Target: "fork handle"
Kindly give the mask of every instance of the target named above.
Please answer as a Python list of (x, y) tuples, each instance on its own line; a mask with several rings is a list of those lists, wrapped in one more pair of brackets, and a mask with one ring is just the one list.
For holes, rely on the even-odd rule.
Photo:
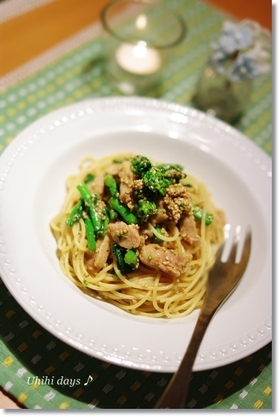
[(187, 391), (193, 367), (197, 353), (206, 330), (214, 314), (209, 314), (202, 309), (195, 327), (188, 347), (177, 371), (173, 376), (163, 394), (153, 408), (160, 409), (180, 409), (184, 408)]

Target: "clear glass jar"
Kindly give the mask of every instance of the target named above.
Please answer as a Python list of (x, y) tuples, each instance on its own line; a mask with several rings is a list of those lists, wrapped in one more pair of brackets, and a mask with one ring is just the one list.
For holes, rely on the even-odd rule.
[(114, 0), (105, 7), (101, 14), (101, 21), (103, 26), (104, 52), (106, 65), (105, 70), (111, 81), (113, 81), (121, 92), (128, 95), (141, 93), (146, 91), (160, 83), (162, 72), (167, 63), (171, 59), (174, 48), (184, 39), (186, 32), (186, 27), (181, 17), (162, 5), (158, 1), (152, 0)]
[(198, 81), (196, 93), (194, 99), (195, 106), (205, 112), (223, 120), (228, 123), (233, 123), (239, 119), (250, 102), (252, 87), (252, 79), (244, 79), (238, 82), (233, 82), (229, 80), (226, 74), (218, 74), (213, 67), (208, 66), (204, 71)]

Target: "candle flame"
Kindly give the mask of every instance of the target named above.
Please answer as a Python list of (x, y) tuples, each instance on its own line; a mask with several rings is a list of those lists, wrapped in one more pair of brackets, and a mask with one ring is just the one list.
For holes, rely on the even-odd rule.
[(141, 14), (137, 17), (136, 21), (136, 25), (137, 29), (145, 29), (147, 25), (147, 19), (146, 15), (142, 14)]

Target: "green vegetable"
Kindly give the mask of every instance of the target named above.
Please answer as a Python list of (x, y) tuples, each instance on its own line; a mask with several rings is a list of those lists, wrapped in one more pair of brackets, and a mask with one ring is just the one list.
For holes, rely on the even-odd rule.
[(125, 275), (130, 272), (131, 272), (132, 269), (131, 266), (126, 263), (124, 259), (125, 253), (126, 251), (122, 248), (116, 243), (113, 243), (112, 247), (112, 251), (116, 258), (118, 268), (123, 275)]
[(125, 249), (120, 246), (116, 243), (113, 243), (112, 247), (112, 251), (116, 258), (117, 264), (119, 269), (121, 273), (125, 275), (134, 270), (138, 268), (139, 264), (139, 262), (137, 254), (135, 250), (131, 249)]
[(167, 189), (171, 183), (169, 179), (164, 177), (161, 170), (156, 167), (153, 167), (153, 168), (145, 173), (142, 179), (145, 186), (151, 191), (155, 194), (154, 198), (158, 198), (165, 195)]
[(120, 215), (124, 220), (127, 224), (137, 224), (138, 222), (137, 218), (136, 217), (129, 209), (129, 208), (120, 202), (117, 197), (111, 197), (109, 200), (109, 204), (113, 210), (114, 210), (120, 214)]
[(108, 210), (109, 220), (112, 222), (116, 221), (118, 217), (118, 213), (114, 210), (111, 208)]
[(163, 164), (151, 167), (148, 171), (145, 172), (142, 178), (144, 184), (148, 189), (154, 193), (155, 198), (159, 198), (165, 195), (168, 187), (173, 184), (178, 183), (181, 179), (185, 178), (186, 174), (181, 170), (184, 168), (179, 165)]
[(83, 210), (83, 201), (81, 200), (79, 200), (73, 208), (69, 214), (66, 220), (66, 223), (67, 225), (72, 227), (75, 223), (81, 219)]
[(141, 179), (145, 172), (146, 172), (152, 167), (152, 163), (151, 162), (147, 157), (139, 155), (134, 156), (136, 157), (131, 158), (132, 167), (132, 171), (139, 177), (140, 177)]
[(109, 222), (109, 216), (107, 211), (105, 207), (102, 211), (102, 216), (98, 215), (98, 211), (96, 208), (96, 204), (98, 201), (98, 196), (93, 195), (85, 183), (77, 185), (77, 188), (80, 193), (82, 198), (79, 203), (81, 204), (83, 216), (82, 216), (85, 224), (86, 232), (88, 243), (88, 247), (90, 251), (96, 251), (96, 239), (105, 235), (107, 226)]
[(90, 251), (95, 251), (96, 249), (96, 242), (95, 238), (93, 225), (91, 219), (88, 217), (84, 217), (84, 221), (86, 230), (87, 239), (88, 243), (88, 247)]
[(213, 215), (209, 213), (205, 213), (204, 211), (201, 207), (194, 205), (191, 210), (194, 217), (196, 219), (201, 221), (204, 217), (204, 220), (206, 225), (210, 225), (212, 223), (213, 219)]
[(108, 174), (107, 174), (104, 181), (105, 185), (105, 186), (109, 188), (109, 193), (110, 191), (111, 196), (116, 196), (118, 192), (118, 190), (117, 183), (115, 179), (112, 175)]
[(79, 184), (77, 187), (81, 195), (81, 196), (85, 203), (85, 205), (89, 212), (89, 216), (92, 222), (95, 233), (101, 232), (102, 228), (102, 223), (94, 204), (98, 197), (94, 195), (93, 196), (90, 190), (89, 190), (86, 184)]
[(111, 195), (111, 197), (108, 202), (112, 210), (110, 210), (110, 216), (114, 218), (117, 217), (112, 213), (116, 212), (124, 219), (127, 224), (135, 224), (137, 223), (137, 219), (135, 215), (130, 211), (128, 207), (121, 203), (117, 196), (118, 192), (118, 188), (117, 183), (113, 176), (108, 174), (106, 176), (104, 181), (106, 186), (107, 186)]
[(129, 249), (128, 249), (125, 254), (124, 259), (125, 263), (131, 266), (132, 269), (137, 269), (139, 265), (139, 262), (137, 254), (135, 250)]
[(148, 220), (149, 216), (157, 214), (158, 212), (156, 203), (153, 201), (148, 201), (147, 198), (142, 198), (137, 202), (136, 207), (136, 215), (140, 222), (145, 222)]
[[(153, 235), (152, 241), (155, 243), (161, 243), (164, 241), (158, 237), (159, 236)], [(155, 226), (156, 231), (160, 234), (162, 235), (162, 227), (158, 226)]]
[(134, 196), (136, 200), (135, 207), (135, 213), (140, 223), (142, 222), (146, 222), (151, 215), (157, 214), (157, 205), (159, 199), (166, 195), (167, 189), (170, 185), (178, 183), (182, 179), (186, 177), (186, 175), (183, 171), (183, 166), (176, 164), (165, 164), (153, 165), (151, 161), (146, 157), (141, 155), (137, 155), (131, 158), (132, 170), (138, 177), (138, 179), (142, 179), (143, 183), (143, 187), (139, 189), (135, 190)]
[(99, 237), (103, 237), (106, 233), (107, 227), (110, 222), (110, 218), (108, 210), (107, 210), (105, 206), (103, 210), (102, 209), (102, 213), (101, 228), (99, 232), (98, 230), (97, 236)]
[(85, 185), (86, 184), (93, 181), (95, 177), (93, 174), (89, 173), (89, 175), (88, 173), (84, 180)]

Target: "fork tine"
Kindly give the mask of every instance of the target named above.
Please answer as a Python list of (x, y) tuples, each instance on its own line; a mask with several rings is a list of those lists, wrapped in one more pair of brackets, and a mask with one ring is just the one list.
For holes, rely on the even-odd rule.
[(217, 254), (217, 259), (219, 259), (219, 255), (221, 255), (221, 261), (224, 263), (230, 262), (233, 264), (238, 264), (245, 261), (249, 257), (251, 245), (251, 229), (249, 225), (244, 229), (239, 225), (233, 230), (228, 223), (225, 227), (225, 240), (223, 244)]
[(223, 263), (228, 263), (229, 262), (233, 264), (246, 264), (249, 258), (251, 247), (251, 229), (248, 225), (244, 232), (240, 226), (237, 226), (231, 239), (228, 238), (225, 244), (225, 250), (223, 254)]
[(241, 234), (241, 227), (239, 226), (237, 226), (234, 232), (234, 234), (232, 240), (232, 246), (227, 261), (229, 261), (233, 263), (236, 263), (238, 247), (239, 247)]
[(250, 255), (252, 240), (252, 235), (251, 228), (248, 226), (246, 230), (245, 237), (244, 246), (243, 244), (243, 249), (240, 261), (241, 264), (247, 264)]
[(240, 226), (237, 226), (236, 229), (233, 229), (231, 224), (226, 224), (224, 228), (224, 241), (217, 255), (216, 259), (219, 259), (219, 255), (221, 255), (221, 262), (226, 263), (227, 263), (230, 258), (235, 259), (235, 255), (236, 251), (232, 252), (231, 251), (237, 247), (233, 244), (239, 240)]

